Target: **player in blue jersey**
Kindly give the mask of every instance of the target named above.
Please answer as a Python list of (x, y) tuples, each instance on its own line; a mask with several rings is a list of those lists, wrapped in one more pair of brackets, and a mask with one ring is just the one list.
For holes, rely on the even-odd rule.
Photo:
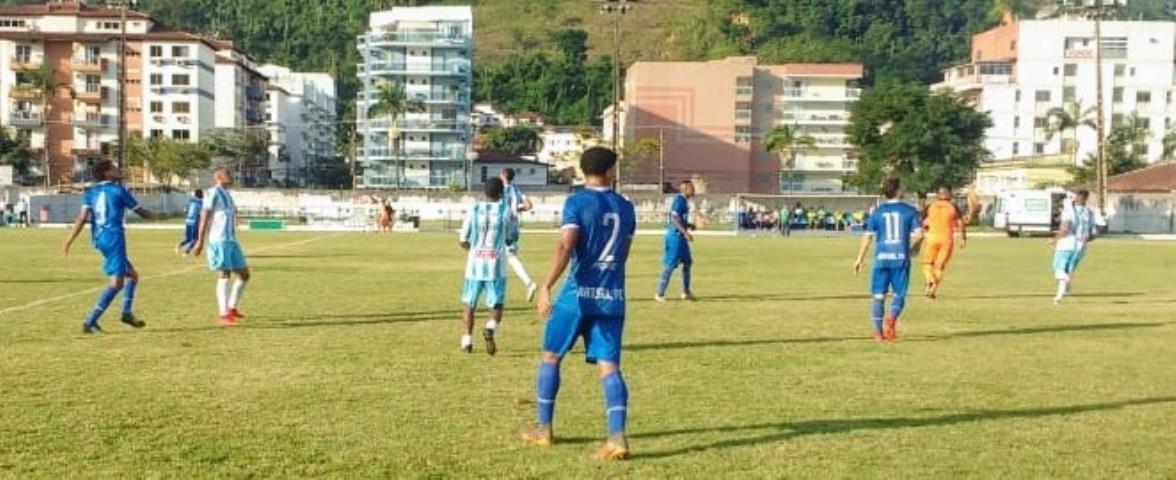
[(203, 204), (203, 191), (198, 189), (193, 192), (193, 197), (189, 199), (185, 214), (185, 223), (184, 238), (176, 245), (176, 252), (181, 253), (186, 257), (190, 252), (192, 247), (196, 241), (198, 233), (199, 222)]
[(1054, 298), (1054, 303), (1058, 305), (1069, 292), (1077, 268), (1084, 256), (1089, 243), (1095, 241), (1095, 216), (1093, 212), (1086, 204), (1090, 193), (1086, 190), (1080, 190), (1075, 193), (1072, 204), (1063, 207), (1061, 227), (1058, 233), (1051, 241), (1055, 246), (1055, 253), (1053, 263), (1053, 270), (1058, 283), (1057, 293)]
[[(504, 184), (503, 202), (507, 204), (513, 216), (516, 225), (521, 225), (521, 214), (533, 210), (533, 205), (530, 199), (513, 183), (516, 173), (511, 167), (502, 170), (500, 178)], [(519, 245), (519, 240), (515, 239), (508, 247), (506, 257), (509, 265), (522, 282), (527, 292), (527, 302), (533, 301), (538, 286), (529, 274), (518, 255)]]
[[(238, 211), (229, 189), (234, 183), (231, 173), (227, 167), (219, 167), (213, 170), (214, 186), (207, 191), (204, 200), (197, 240), (191, 251), (193, 255), (200, 256), (205, 246), (208, 246), (208, 266), (217, 275), (216, 294), (218, 305), (218, 315), (217, 322), (222, 326), (229, 327), (238, 325), (244, 316), (237, 309), (246, 286), (251, 277), (244, 253), (236, 237)], [(230, 288), (230, 280), (235, 274), (237, 278)]]
[(679, 265), (683, 268), (681, 273), (683, 286), (682, 300), (694, 301), (691, 283), (693, 260), (689, 243), (693, 242), (693, 236), (690, 232), (692, 226), (689, 222), (690, 214), (690, 200), (695, 194), (693, 183), (689, 180), (683, 180), (678, 193), (670, 201), (667, 217), (667, 227), (665, 235), (665, 246), (663, 260), (663, 268), (659, 277), (655, 301), (660, 302), (665, 302), (665, 295), (673, 272)]
[[(537, 426), (521, 433), (525, 442), (539, 446), (550, 446), (554, 440), (552, 431), (555, 403), (560, 383), (560, 364), (578, 339), (583, 338), (588, 363), (595, 363), (603, 386), (607, 417), (608, 439), (596, 454), (596, 458), (610, 461), (628, 459), (629, 449), (625, 432), (629, 392), (619, 369), (626, 304), (625, 275), (627, 258), (636, 228), (635, 209), (629, 201), (609, 188), (618, 156), (613, 151), (596, 147), (585, 151), (580, 159), (586, 182), (585, 189), (568, 198), (563, 208), (561, 234), (549, 274), (540, 289), (537, 304), (540, 316), (547, 320), (537, 381)], [(572, 268), (554, 305), (550, 292), (570, 264)]]
[(97, 303), (84, 320), (83, 334), (100, 333), (99, 320), (119, 292), (123, 292), (123, 305), (122, 322), (134, 328), (143, 328), (145, 323), (137, 319), (132, 311), (139, 275), (128, 258), (126, 236), (124, 224), (126, 211), (131, 210), (144, 218), (153, 218), (152, 213), (142, 207), (128, 190), (119, 183), (122, 178), (122, 171), (110, 161), (101, 161), (93, 167), (94, 176), (101, 181), (83, 194), (82, 206), (62, 250), (68, 255), (72, 245), (86, 224), (90, 222), (93, 245), (104, 257), (103, 273), (111, 278), (108, 285), (100, 294)]
[[(883, 191), (886, 201), (875, 210), (868, 220), (857, 258), (853, 267), (855, 274), (860, 273), (871, 243), (876, 241), (875, 255), (872, 264), (871, 292), (873, 297), (872, 314), (875, 341), (897, 341), (897, 322), (904, 309), (909, 283), (911, 259), (922, 240), (922, 225), (920, 212), (914, 207), (901, 201), (902, 193), (901, 182), (897, 179), (888, 179), (884, 185)], [(885, 314), (885, 300), (888, 293), (894, 296), (889, 314)]]
[(463, 332), (460, 348), (467, 353), (472, 352), (473, 346), (472, 334), (476, 309), (481, 296), (485, 293), (487, 306), (491, 309), (490, 317), (483, 331), (487, 354), (494, 355), (497, 350), (495, 335), (501, 322), (506, 294), (506, 278), (504, 262), (509, 244), (517, 240), (518, 231), (508, 203), (503, 201), (504, 185), (499, 178), (489, 178), (484, 185), (486, 201), (475, 203), (468, 211), (459, 234), (460, 245), (468, 254), (461, 299), (464, 306), (462, 321)]

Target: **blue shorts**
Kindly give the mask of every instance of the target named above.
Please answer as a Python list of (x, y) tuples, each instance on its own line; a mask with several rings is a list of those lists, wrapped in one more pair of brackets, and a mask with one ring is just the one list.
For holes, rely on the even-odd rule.
[(1057, 277), (1066, 277), (1058, 279), (1066, 279), (1076, 271), (1084, 256), (1085, 248), (1081, 248), (1074, 250), (1062, 250), (1056, 251), (1053, 261), (1053, 269)]
[(133, 267), (128, 258), (125, 237), (110, 237), (101, 239), (95, 243), (95, 247), (102, 255), (104, 259), (103, 264), (103, 273), (108, 276), (116, 277), (125, 277)]
[(210, 269), (214, 271), (238, 271), (248, 269), (244, 253), (238, 242), (230, 240), (228, 241), (213, 242), (208, 244), (208, 264)]
[(185, 225), (184, 236), (180, 244), (180, 245), (184, 246), (188, 246), (194, 243), (197, 238), (198, 231), (198, 225), (189, 223)]
[(582, 315), (578, 300), (574, 295), (562, 295), (553, 310), (546, 327), (542, 347), (543, 351), (555, 353), (562, 359), (574, 346), (578, 338), (583, 338), (586, 351), (586, 361), (593, 364), (602, 361), (620, 365), (624, 317), (613, 317)]
[(665, 250), (663, 260), (663, 266), (672, 268), (684, 263), (692, 263), (692, 257), (689, 242), (679, 234), (668, 234), (665, 241)]
[(893, 293), (895, 297), (902, 296), (906, 296), (908, 291), (910, 272), (910, 264), (901, 266), (877, 266), (872, 270), (871, 292), (873, 296), (884, 296), (888, 293)]
[(486, 304), (488, 308), (500, 308), (504, 305), (506, 297), (506, 279), (502, 278), (497, 280), (486, 281), (466, 279), (463, 284), (461, 299), (462, 303), (467, 307), (473, 309), (477, 308), (478, 301), (484, 291), (486, 295)]

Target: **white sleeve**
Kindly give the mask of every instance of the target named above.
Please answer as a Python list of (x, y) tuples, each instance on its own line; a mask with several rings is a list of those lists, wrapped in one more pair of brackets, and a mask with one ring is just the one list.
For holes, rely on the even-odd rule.
[(472, 218), (474, 214), (474, 207), (471, 207), (466, 213), (459, 234), (459, 242), (466, 243), (470, 241), (472, 222)]
[(215, 205), (216, 191), (213, 189), (209, 189), (204, 193), (203, 204), (202, 209), (206, 211), (210, 211), (214, 209)]

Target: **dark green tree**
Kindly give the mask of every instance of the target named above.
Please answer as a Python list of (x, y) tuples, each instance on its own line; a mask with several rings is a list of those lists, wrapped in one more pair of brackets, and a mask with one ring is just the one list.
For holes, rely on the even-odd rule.
[(15, 134), (7, 128), (0, 128), (0, 165), (10, 165), (17, 174), (27, 174), (34, 160), (34, 156), (29, 147), (28, 139)]
[(924, 86), (916, 84), (887, 84), (867, 92), (854, 108), (849, 134), (860, 155), (859, 172), (849, 178), (851, 183), (866, 192), (876, 191), (885, 178), (900, 177), (908, 191), (924, 194), (941, 185), (960, 187), (972, 181), (980, 164), (989, 154), (983, 146), (986, 130), (993, 125), (987, 114), (979, 112), (953, 94), (931, 93)]
[[(1151, 134), (1149, 129), (1144, 126), (1140, 118), (1136, 116), (1131, 116), (1123, 119), (1113, 126), (1106, 140), (1106, 157), (1108, 169), (1108, 175), (1112, 176), (1133, 171), (1148, 166), (1144, 153)], [(1096, 153), (1090, 153), (1083, 164), (1072, 168), (1076, 184), (1089, 184), (1095, 182), (1097, 177), (1097, 157)]]
[(517, 155), (533, 155), (542, 149), (543, 143), (538, 130), (528, 126), (503, 127), (489, 129), (483, 133), (482, 144), (483, 148), (508, 152)]

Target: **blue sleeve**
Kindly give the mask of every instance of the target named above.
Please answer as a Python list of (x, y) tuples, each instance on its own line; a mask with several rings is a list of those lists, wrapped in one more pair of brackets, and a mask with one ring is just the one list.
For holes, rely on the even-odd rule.
[(877, 234), (878, 230), (877, 224), (877, 220), (881, 213), (879, 210), (875, 210), (875, 212), (868, 217), (865, 227), (867, 232)]
[(675, 196), (672, 203), (671, 208), (671, 213), (680, 218), (684, 220), (688, 213), (688, 207), (686, 203), (685, 198), (681, 196)]
[(908, 221), (908, 226), (907, 235), (909, 236), (914, 234), (922, 229), (922, 223), (921, 216), (917, 210), (912, 209)]
[(130, 191), (124, 187), (120, 187), (120, 195), (123, 208), (131, 210), (135, 210), (140, 208), (140, 204)]
[(628, 237), (634, 237), (636, 233), (636, 220), (635, 209), (632, 203), (627, 202), (623, 204), (624, 212), (624, 229), (623, 233)]
[(562, 215), (561, 224), (561, 228), (582, 228), (584, 227), (579, 205), (574, 196), (568, 198), (565, 202)]

